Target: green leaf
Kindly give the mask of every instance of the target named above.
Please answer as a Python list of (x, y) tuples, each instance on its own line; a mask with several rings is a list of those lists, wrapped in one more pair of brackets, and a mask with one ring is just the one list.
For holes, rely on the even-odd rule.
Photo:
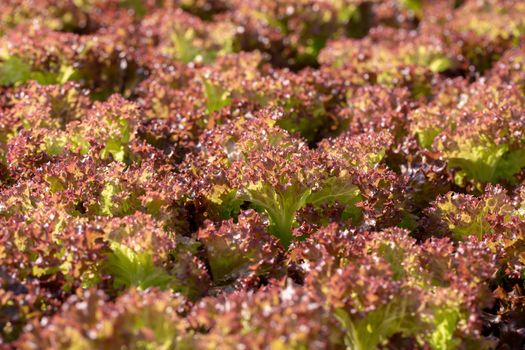
[(266, 212), (270, 220), (270, 224), (269, 231), (278, 238), (285, 247), (288, 247), (292, 239), (292, 229), (295, 222), (295, 218), (296, 212), (306, 204), (307, 200), (311, 193), (311, 189), (301, 189), (296, 186), (291, 186), (284, 191), (277, 191), (269, 184), (262, 182), (253, 183), (246, 187), (239, 195), (241, 199), (251, 202), (255, 209)]
[(226, 219), (234, 217), (240, 212), (241, 205), (243, 204), (243, 200), (239, 199), (237, 195), (237, 191), (228, 187), (224, 185), (215, 185), (209, 198), (211, 203), (209, 207), (211, 211), (221, 219)]
[(412, 11), (417, 14), (418, 14), (422, 11), (422, 7), (421, 0), (400, 0), (401, 4), (406, 8)]
[(99, 215), (114, 216), (121, 216), (126, 215), (140, 208), (140, 203), (137, 198), (137, 193), (128, 193), (124, 196), (120, 195), (122, 191), (122, 187), (115, 181), (111, 181), (106, 184), (101, 192), (100, 199)]
[(453, 65), (452, 61), (447, 57), (437, 57), (433, 59), (429, 65), (430, 70), (435, 73), (439, 73), (447, 70), (451, 68)]
[(225, 107), (230, 105), (231, 103), (230, 93), (220, 87), (215, 85), (208, 80), (203, 80), (204, 87), (205, 89), (204, 93), (207, 100), (206, 104), (208, 113), (211, 113), (219, 110)]
[(49, 85), (56, 84), (58, 81), (58, 75), (57, 73), (41, 71), (34, 71), (30, 73), (30, 79), (28, 80), (33, 80), (38, 82), (39, 84), (44, 85)]
[(70, 80), (74, 80), (78, 78), (78, 71), (71, 66), (67, 65), (60, 66), (60, 72), (36, 71), (32, 71), (31, 65), (26, 63), (20, 58), (16, 56), (12, 56), (0, 63), (0, 85), (8, 86), (11, 85), (22, 84), (30, 80), (36, 81), (42, 85), (63, 84)]
[(61, 191), (62, 191), (67, 188), (66, 187), (65, 185), (59, 177), (55, 176), (46, 176), (46, 181), (47, 181), (49, 185), (49, 189), (51, 193), (55, 193)]
[(124, 119), (120, 119), (116, 122), (117, 124), (117, 134), (107, 139), (105, 147), (102, 149), (100, 154), (102, 159), (107, 159), (110, 154), (113, 159), (117, 161), (124, 162), (126, 158), (128, 153), (127, 144), (129, 143), (131, 134), (130, 126), (128, 121)]
[(457, 168), (463, 171), (466, 176), (470, 179), (476, 180), (482, 183), (494, 183), (501, 179), (509, 180), (511, 183), (515, 182), (514, 175), (520, 171), (525, 165), (525, 149), (509, 150), (508, 144), (496, 144), (481, 134), (479, 141), (470, 139), (460, 140), (455, 148), (451, 150), (442, 150), (448, 161), (449, 168)]
[(50, 155), (61, 155), (64, 151), (67, 145), (67, 138), (63, 136), (48, 136), (45, 140), (45, 148), (46, 152)]
[(338, 202), (348, 206), (344, 213), (356, 221), (360, 218), (361, 210), (354, 205), (362, 199), (359, 194), (359, 189), (354, 185), (342, 178), (330, 178), (323, 183), (320, 190), (312, 193), (311, 189), (305, 189), (298, 186), (291, 186), (283, 191), (277, 191), (269, 184), (263, 182), (253, 183), (248, 186), (238, 193), (238, 199), (249, 201), (256, 210), (263, 211), (267, 214), (270, 221), (269, 231), (280, 240), (285, 247), (288, 247), (292, 240), (292, 230), (295, 224), (296, 212), (308, 204), (316, 206), (324, 204)]
[(101, 158), (103, 159), (107, 159), (109, 155), (111, 155), (113, 159), (117, 161), (124, 162), (126, 155), (126, 149), (124, 145), (122, 144), (121, 140), (113, 138), (111, 138), (106, 142), (106, 146), (101, 151)]
[(63, 84), (69, 81), (76, 80), (77, 80), (79, 72), (74, 68), (72, 66), (66, 65), (62, 65), (56, 80), (57, 80), (57, 83), (62, 84)]
[(118, 185), (112, 182), (108, 182), (105, 186), (101, 193), (101, 202), (100, 211), (102, 215), (112, 216), (115, 205), (113, 197), (121, 191)]
[(143, 17), (147, 12), (147, 10), (143, 2), (143, 0), (120, 0), (120, 6), (127, 8), (128, 8), (134, 11), (137, 17)]
[(497, 177), (509, 180), (514, 183), (514, 175), (520, 171), (521, 169), (525, 167), (525, 149), (518, 149), (511, 151), (507, 152), (497, 164), (496, 173)]
[(419, 143), (421, 147), (428, 149), (430, 149), (435, 139), (443, 129), (436, 127), (430, 127), (425, 129), (417, 131), (416, 134)]
[(12, 56), (0, 63), (0, 85), (7, 86), (11, 85), (24, 83), (31, 78), (31, 66), (23, 62), (18, 56)]
[(361, 215), (361, 210), (355, 205), (362, 200), (359, 188), (344, 178), (328, 178), (322, 185), (320, 190), (312, 193), (307, 199), (307, 203), (316, 206), (324, 204), (331, 204), (337, 202), (347, 206), (344, 212), (345, 218), (350, 218), (357, 222)]
[(72, 135), (69, 139), (71, 145), (70, 147), (73, 152), (79, 151), (81, 155), (86, 155), (89, 151), (91, 146), (89, 142), (85, 139), (81, 133), (79, 133)]
[(331, 178), (323, 183), (322, 189), (311, 194), (308, 198), (307, 203), (315, 205), (319, 205), (325, 203), (332, 203), (336, 202), (347, 203), (355, 203), (359, 196), (359, 191), (358, 187), (341, 179), (337, 178)]
[(341, 324), (346, 332), (345, 343), (348, 350), (376, 350), (382, 342), (397, 333), (401, 333), (407, 336), (417, 334), (419, 328), (414, 315), (407, 311), (407, 302), (404, 300), (394, 300), (389, 303), (369, 312), (361, 318), (360, 316), (352, 316), (345, 310), (340, 308), (335, 310), (335, 316)]
[(434, 330), (430, 335), (428, 341), (429, 344), (433, 350), (450, 350), (457, 349), (460, 344), (460, 340), (453, 337), (458, 323), (461, 318), (461, 313), (458, 307), (448, 305), (435, 310), (433, 317), (433, 322)]
[(153, 252), (136, 252), (124, 245), (113, 241), (110, 245), (113, 252), (109, 254), (104, 268), (114, 277), (115, 288), (123, 287), (127, 288), (131, 286), (135, 286), (142, 289), (146, 289), (152, 287), (168, 288), (174, 278), (161, 268), (156, 266), (153, 261)]

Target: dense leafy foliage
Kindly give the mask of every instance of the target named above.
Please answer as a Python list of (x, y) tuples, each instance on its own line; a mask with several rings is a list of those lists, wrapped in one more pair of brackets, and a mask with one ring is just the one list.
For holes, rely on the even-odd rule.
[(437, 350), (525, 348), (525, 2), (517, 0), (1, 0), (0, 5), (0, 349), (414, 349)]

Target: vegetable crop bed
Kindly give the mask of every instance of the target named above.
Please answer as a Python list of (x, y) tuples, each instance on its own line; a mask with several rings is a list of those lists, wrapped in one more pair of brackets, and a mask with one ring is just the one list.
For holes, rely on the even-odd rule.
[(363, 350), (514, 350), (525, 349), (525, 0), (0, 0), (0, 349), (51, 350), (197, 349), (279, 350), (334, 349)]

